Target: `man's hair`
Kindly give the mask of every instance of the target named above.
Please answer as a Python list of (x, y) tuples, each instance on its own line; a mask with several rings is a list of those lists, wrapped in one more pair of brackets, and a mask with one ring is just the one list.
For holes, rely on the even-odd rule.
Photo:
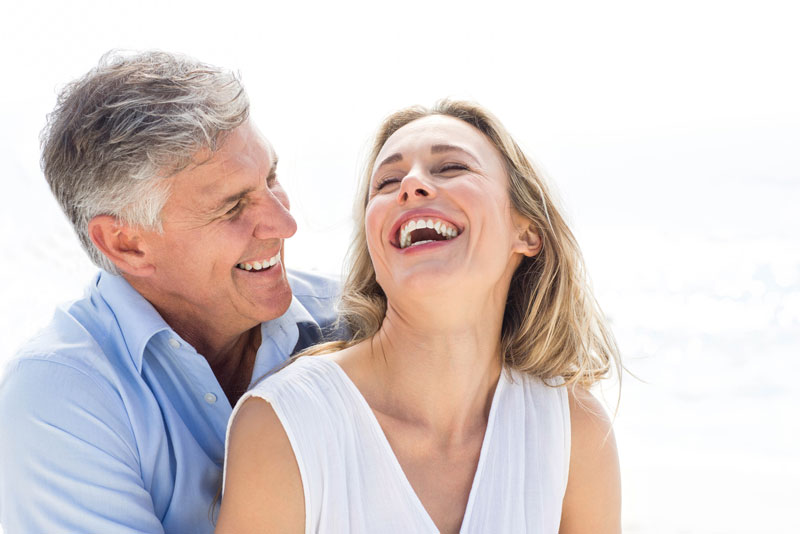
[(452, 117), (473, 126), (497, 149), (505, 165), (510, 200), (515, 210), (535, 225), (542, 241), (542, 249), (536, 256), (523, 258), (512, 278), (506, 303), (501, 334), (501, 346), (505, 365), (543, 379), (561, 377), (567, 382), (589, 386), (608, 374), (613, 366), (619, 373), (621, 366), (617, 345), (606, 319), (592, 293), (578, 245), (543, 179), (500, 121), (486, 109), (472, 102), (442, 100), (430, 109), (419, 106), (403, 109), (387, 117), (378, 130), (364, 169), (355, 207), (355, 235), (349, 251), (344, 284), (339, 308), (340, 320), (352, 334), (352, 341), (334, 342), (313, 348), (307, 353), (319, 353), (337, 350), (370, 338), (381, 328), (387, 308), (387, 298), (377, 280), (367, 244), (365, 222), (373, 168), (383, 146), (394, 133), (413, 121), (432, 116)]
[(41, 135), (42, 152), (41, 167), (52, 191), (74, 228), (83, 247), (96, 265), (112, 273), (118, 273), (116, 267), (90, 240), (87, 223), (97, 215), (115, 216), (122, 223), (158, 231), (162, 229), (160, 214), (169, 194), (168, 177), (194, 163), (193, 159), (202, 149), (212, 154), (223, 144), (227, 133), (245, 122), (249, 114), (249, 99), (240, 81), (234, 73), (187, 57), (158, 51), (148, 51), (132, 55), (112, 51), (104, 55), (96, 67), (63, 89)]

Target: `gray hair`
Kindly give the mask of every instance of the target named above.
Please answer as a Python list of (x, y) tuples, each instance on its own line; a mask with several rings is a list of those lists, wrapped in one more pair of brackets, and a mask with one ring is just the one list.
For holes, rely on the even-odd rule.
[(234, 73), (183, 56), (157, 51), (151, 51), (130, 55), (113, 51), (104, 55), (96, 67), (63, 89), (41, 135), (42, 150), (41, 167), (52, 191), (74, 228), (83, 247), (97, 266), (112, 273), (118, 273), (117, 267), (90, 241), (87, 223), (97, 215), (110, 215), (127, 224), (161, 232), (161, 211), (169, 195), (168, 177), (190, 165), (199, 151), (206, 149), (213, 154), (223, 143), (227, 133), (245, 122), (249, 114), (249, 101), (241, 82)]

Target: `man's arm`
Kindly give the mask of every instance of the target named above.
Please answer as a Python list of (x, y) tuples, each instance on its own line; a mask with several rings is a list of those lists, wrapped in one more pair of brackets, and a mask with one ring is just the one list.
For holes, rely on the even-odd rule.
[(619, 534), (621, 530), (620, 510), (621, 506), (620, 474), (617, 450), (611, 423), (602, 406), (587, 390), (577, 387), (569, 395), (571, 426), (571, 449), (568, 482), (563, 504), (560, 534)]
[(42, 358), (15, 361), (9, 368), (0, 386), (0, 519), (6, 534), (34, 532), (61, 533), (163, 533), (162, 525), (154, 513), (151, 496), (143, 486), (138, 454), (123, 403), (110, 386), (102, 384), (87, 371), (65, 364)]
[(216, 534), (243, 534), (267, 532), (276, 533), (303, 533), (305, 523), (305, 504), (301, 477), (296, 458), (284, 428), (272, 407), (260, 398), (252, 398), (245, 401), (235, 418), (231, 428), (227, 454), (224, 494)]

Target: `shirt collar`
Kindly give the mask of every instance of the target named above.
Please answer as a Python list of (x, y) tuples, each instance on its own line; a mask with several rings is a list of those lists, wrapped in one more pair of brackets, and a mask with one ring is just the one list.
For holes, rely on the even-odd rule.
[(299, 338), (298, 323), (306, 321), (317, 323), (302, 304), (293, 296), (289, 308), (282, 316), (262, 324), (261, 329), (262, 341), (256, 356), (251, 386), (268, 373), (289, 359)]
[(131, 357), (139, 373), (142, 371), (142, 362), (145, 349), (150, 340), (157, 334), (164, 331), (174, 332), (151, 304), (122, 277), (105, 272), (101, 272), (96, 283), (96, 288), (103, 300), (107, 303), (115, 318)]
[[(97, 291), (110, 308), (115, 317), (132, 359), (139, 373), (141, 373), (143, 357), (146, 346), (155, 335), (165, 331), (174, 336), (179, 337), (164, 320), (153, 306), (121, 276), (101, 271), (96, 283)], [(288, 359), (297, 343), (299, 336), (297, 322), (316, 322), (303, 305), (293, 296), (288, 310), (278, 318), (262, 323), (261, 327), (262, 341), (256, 356), (253, 378), (257, 379)]]

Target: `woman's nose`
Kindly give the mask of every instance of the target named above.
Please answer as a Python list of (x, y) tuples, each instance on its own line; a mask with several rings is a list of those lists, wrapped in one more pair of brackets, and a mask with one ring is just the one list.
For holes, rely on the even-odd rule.
[(435, 197), (435, 189), (430, 182), (421, 177), (418, 173), (414, 173), (405, 176), (402, 181), (400, 189), (398, 193), (398, 202), (403, 203), (407, 202), (412, 199), (420, 199), (426, 197), (431, 198)]

